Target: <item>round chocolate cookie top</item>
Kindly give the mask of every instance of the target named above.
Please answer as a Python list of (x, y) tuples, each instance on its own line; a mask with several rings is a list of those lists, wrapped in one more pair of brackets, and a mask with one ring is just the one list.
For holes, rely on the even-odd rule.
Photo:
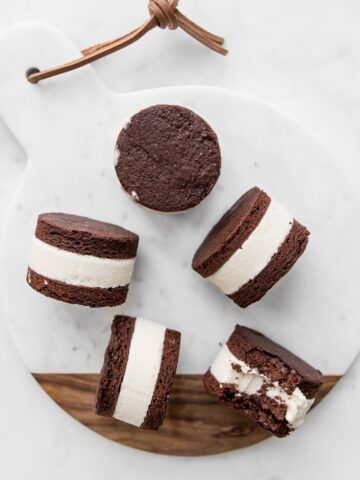
[(210, 126), (200, 117), (190, 110), (180, 106), (172, 105), (155, 105), (140, 111), (132, 117), (129, 123), (121, 131), (116, 144), (116, 172), (123, 189), (138, 203), (151, 209), (164, 212), (176, 212), (186, 210), (195, 206), (203, 200), (212, 190), (220, 174), (221, 164), (221, 155), (217, 136)]
[(119, 226), (112, 224), (95, 220), (85, 217), (75, 215), (60, 213), (45, 213), (39, 215), (36, 228), (35, 235), (38, 239), (50, 245), (72, 252), (84, 255), (91, 255), (103, 258), (125, 259), (135, 257), (139, 239), (138, 235)]
[(270, 198), (267, 194), (257, 187), (253, 187), (238, 199), (236, 203), (228, 210), (214, 226), (204, 240), (196, 252), (192, 262), (192, 268), (206, 278), (216, 272), (247, 239), (260, 222), (270, 203)]

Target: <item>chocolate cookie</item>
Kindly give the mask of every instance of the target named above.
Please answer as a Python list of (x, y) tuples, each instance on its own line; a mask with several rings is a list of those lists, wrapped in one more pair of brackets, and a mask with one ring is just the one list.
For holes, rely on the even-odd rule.
[(204, 120), (192, 111), (183, 107), (174, 105), (155, 105), (140, 111), (132, 117), (128, 123), (121, 131), (116, 143), (115, 160), (115, 167), (118, 178), (123, 188), (133, 200), (143, 206), (156, 211), (172, 213), (187, 210), (199, 204), (212, 190), (220, 174), (221, 162), (220, 148), (216, 134)]
[(244, 308), (261, 299), (270, 288), (288, 272), (305, 250), (308, 240), (309, 232), (306, 227), (297, 222), (287, 210), (258, 187), (254, 187), (243, 195), (225, 214), (209, 233), (195, 254), (192, 264), (193, 269), (214, 284), (238, 305)]
[(47, 213), (39, 215), (30, 254), (27, 281), (31, 287), (42, 294), (64, 302), (95, 307), (112, 306), (119, 305), (125, 302), (136, 256), (139, 237), (137, 235), (121, 227), (79, 216), (60, 213)]
[(144, 319), (125, 316), (116, 316), (113, 322), (110, 341), (105, 354), (103, 367), (100, 374), (97, 392), (95, 411), (98, 415), (110, 416), (143, 429), (158, 429), (165, 416), (170, 392), (177, 365), (180, 345), (180, 333), (176, 331), (167, 329), (162, 325)]
[(256, 331), (237, 325), (234, 331), (204, 376), (204, 384), (209, 393), (220, 403), (238, 411), (278, 437), (284, 437), (297, 428), (303, 423), (306, 414), (313, 403), (315, 395), (322, 383), (322, 373), (311, 366), (292, 353)]

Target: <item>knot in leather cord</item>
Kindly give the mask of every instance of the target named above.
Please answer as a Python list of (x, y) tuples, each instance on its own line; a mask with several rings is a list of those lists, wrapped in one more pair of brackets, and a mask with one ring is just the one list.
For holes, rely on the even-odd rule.
[(178, 25), (177, 19), (175, 11), (177, 7), (179, 0), (150, 0), (148, 7), (151, 16), (155, 17), (158, 23), (158, 26), (163, 29), (168, 28), (171, 30), (177, 29)]

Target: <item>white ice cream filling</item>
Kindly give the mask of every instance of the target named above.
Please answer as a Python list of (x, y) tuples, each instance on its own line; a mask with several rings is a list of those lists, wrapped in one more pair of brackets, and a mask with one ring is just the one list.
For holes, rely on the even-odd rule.
[[(115, 168), (118, 164), (120, 159), (121, 153), (117, 144), (116, 142), (114, 153), (113, 160)], [(123, 119), (122, 126), (120, 129), (120, 133), (128, 128), (131, 123), (131, 118), (126, 118), (128, 119)]]
[(70, 285), (97, 288), (115, 288), (121, 286), (127, 286), (130, 282), (135, 262), (135, 258), (125, 259), (116, 259), (102, 258), (90, 255), (84, 255), (68, 251), (62, 249), (48, 244), (34, 237), (30, 253), (29, 262), (29, 267), (38, 274), (54, 280), (63, 282)]
[(137, 317), (131, 341), (126, 368), (113, 416), (114, 418), (139, 427), (141, 426), (147, 414), (152, 399), (158, 376), (160, 371), (163, 349), (166, 328), (160, 324)]
[(235, 385), (237, 390), (241, 393), (250, 395), (255, 394), (259, 391), (264, 381), (264, 377), (259, 373), (257, 369), (253, 369), (244, 362), (233, 355), (226, 344), (221, 349), (210, 368), (212, 374), (220, 384), (230, 384)]
[(307, 399), (298, 387), (290, 395), (280, 386), (278, 382), (273, 382), (256, 368), (252, 368), (243, 361), (235, 357), (225, 344), (210, 367), (210, 372), (219, 383), (222, 389), (225, 384), (230, 384), (234, 386), (238, 392), (237, 396), (246, 395), (254, 395), (258, 394), (262, 386), (266, 384), (265, 394), (270, 398), (272, 398), (280, 404), (284, 404), (287, 408), (285, 417), (291, 428), (295, 429), (303, 423), (306, 414), (315, 400), (313, 399)]
[(238, 250), (212, 275), (206, 278), (227, 295), (234, 293), (259, 274), (267, 265), (273, 256), (280, 248), (291, 229), (293, 222), (293, 218), (287, 210), (276, 201), (272, 199), (264, 215), (259, 223), (248, 238)]
[(120, 157), (120, 151), (117, 145), (116, 145), (114, 150), (113, 161), (115, 167), (116, 167), (119, 161)]

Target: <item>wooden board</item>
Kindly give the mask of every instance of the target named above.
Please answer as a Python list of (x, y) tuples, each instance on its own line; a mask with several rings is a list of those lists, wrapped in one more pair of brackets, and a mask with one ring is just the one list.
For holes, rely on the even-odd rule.
[[(349, 235), (347, 219), (358, 216), (358, 202), (341, 170), (314, 135), (293, 119), (257, 100), (235, 92), (207, 87), (176, 87), (121, 94), (108, 91), (91, 66), (37, 86), (27, 83), (25, 72), (31, 66), (45, 68), (77, 57), (81, 53), (68, 39), (51, 27), (28, 23), (10, 29), (0, 37), (0, 62), (8, 67), (3, 72), (0, 92), (1, 116), (26, 153), (28, 161), (2, 241), (0, 260), (0, 272), (3, 276), (3, 313), (15, 344), (30, 372), (67, 372), (63, 375), (54, 374), (36, 375), (39, 383), (62, 408), (89, 428), (114, 441), (152, 452), (182, 455), (203, 455), (249, 446), (266, 438), (267, 434), (237, 414), (219, 406), (205, 393), (199, 376), (185, 375), (177, 377), (168, 416), (159, 432), (142, 432), (109, 419), (94, 416), (92, 409), (97, 375), (73, 375), (72, 372), (91, 372), (100, 370), (114, 312), (107, 309), (87, 309), (55, 302), (29, 289), (24, 277), (37, 214), (48, 211), (61, 211), (88, 216), (124, 226), (140, 235), (141, 249), (124, 313), (151, 319), (181, 331), (183, 336), (178, 373), (205, 371), (212, 362), (220, 343), (224, 343), (238, 321), (267, 335), (324, 372), (344, 373), (359, 350), (360, 325), (358, 321), (357, 282), (360, 257), (357, 230)], [(138, 110), (159, 103), (176, 103), (192, 109), (205, 118), (218, 134), (223, 155), (222, 174), (212, 194), (195, 209), (182, 216), (150, 215), (123, 196), (113, 166), (114, 143), (121, 127)], [(256, 183), (283, 203), (314, 232), (307, 252), (293, 270), (256, 306), (242, 313), (223, 295), (190, 270), (190, 262), (195, 250), (218, 217), (245, 191)], [(321, 397), (335, 384), (338, 377), (327, 377)], [(336, 262), (328, 264), (336, 251)], [(119, 455), (129, 453), (119, 448)]]
[[(93, 407), (98, 375), (94, 374), (33, 374), (40, 385), (57, 404), (73, 417), (89, 428), (103, 436), (118, 443), (139, 449), (157, 453), (172, 455), (195, 456), (213, 454), (247, 447), (265, 440), (271, 435), (241, 415), (216, 403), (206, 392), (203, 386), (201, 375), (176, 375), (167, 416), (162, 426), (157, 432), (140, 430), (110, 418), (97, 416), (93, 412)], [(332, 389), (340, 377), (333, 375), (327, 375), (316, 399), (315, 406)]]

